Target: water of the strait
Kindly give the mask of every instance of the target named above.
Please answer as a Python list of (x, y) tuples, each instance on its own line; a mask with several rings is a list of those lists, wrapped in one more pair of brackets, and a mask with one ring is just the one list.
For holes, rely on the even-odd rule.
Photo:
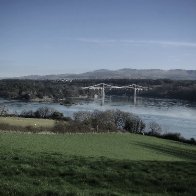
[(196, 103), (192, 103), (185, 101), (166, 99), (144, 98), (138, 98), (135, 106), (133, 103), (133, 98), (111, 96), (113, 97), (106, 97), (105, 104), (101, 106), (101, 100), (93, 100), (89, 101), (78, 99), (74, 100), (75, 104), (67, 106), (61, 105), (58, 103), (29, 102), (25, 102), (16, 100), (12, 100), (0, 99), (0, 105), (6, 105), (11, 113), (15, 112), (20, 113), (23, 111), (34, 110), (34, 111), (39, 108), (45, 106), (55, 109), (61, 112), (66, 116), (72, 117), (73, 113), (80, 111), (106, 110), (111, 109), (117, 109), (128, 112), (136, 114), (139, 116), (147, 123), (154, 121), (160, 124), (162, 128), (165, 132), (179, 132), (183, 137), (188, 138), (196, 138)]

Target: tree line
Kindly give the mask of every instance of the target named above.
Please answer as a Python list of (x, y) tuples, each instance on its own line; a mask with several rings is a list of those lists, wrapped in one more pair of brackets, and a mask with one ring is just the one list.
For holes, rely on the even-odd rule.
[[(44, 99), (48, 98), (54, 101), (58, 101), (61, 99), (67, 99), (71, 97), (77, 97), (87, 95), (91, 97), (95, 94), (93, 91), (81, 89), (83, 87), (100, 83), (106, 83), (111, 85), (124, 86), (132, 84), (136, 84), (144, 86), (150, 89), (148, 90), (139, 92), (139, 95), (143, 97), (160, 98), (179, 99), (192, 101), (196, 101), (196, 81), (184, 81), (180, 80), (178, 81), (174, 80), (162, 79), (155, 80), (147, 79), (113, 79), (97, 80), (89, 79), (65, 81), (43, 80), (25, 80), (9, 79), (4, 80), (0, 80), (0, 97), (11, 99), (24, 99), (22, 100)], [(122, 95), (133, 96), (133, 90), (127, 90), (123, 89), (119, 90), (113, 89), (111, 90), (106, 90), (106, 94), (111, 95)]]

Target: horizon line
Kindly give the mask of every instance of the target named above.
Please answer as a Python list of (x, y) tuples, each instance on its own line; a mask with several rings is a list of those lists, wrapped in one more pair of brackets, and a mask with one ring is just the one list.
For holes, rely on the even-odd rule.
[(117, 71), (126, 69), (133, 70), (153, 70), (168, 71), (176, 70), (187, 71), (196, 71), (196, 69), (179, 69), (177, 68), (173, 69), (169, 69), (153, 68), (140, 69), (134, 68), (128, 68), (124, 67), (126, 68), (116, 69), (104, 69), (104, 68), (92, 70), (87, 71), (78, 73), (67, 73), (69, 72), (61, 73), (54, 73), (38, 74), (28, 74), (28, 73), (24, 75), (10, 76), (0, 76), (0, 79), (18, 78), (21, 77), (36, 76), (43, 76), (58, 75), (62, 75), (66, 74), (71, 75), (77, 75), (86, 73), (90, 72), (101, 71), (99, 70), (113, 71)]

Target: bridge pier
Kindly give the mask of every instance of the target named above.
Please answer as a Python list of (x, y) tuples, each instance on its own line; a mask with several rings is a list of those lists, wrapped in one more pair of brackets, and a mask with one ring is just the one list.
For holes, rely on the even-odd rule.
[(134, 105), (136, 105), (137, 101), (137, 90), (138, 89), (134, 88)]
[(102, 92), (101, 91), (102, 97), (102, 105), (104, 105), (105, 99), (105, 91), (104, 84), (101, 90)]

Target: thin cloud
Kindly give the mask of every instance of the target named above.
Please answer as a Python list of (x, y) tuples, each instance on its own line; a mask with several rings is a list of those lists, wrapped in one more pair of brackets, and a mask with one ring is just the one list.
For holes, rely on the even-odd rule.
[(98, 44), (111, 44), (120, 43), (136, 45), (149, 45), (147, 44), (154, 45), (164, 46), (181, 47), (196, 47), (196, 43), (194, 42), (182, 42), (166, 41), (148, 40), (131, 40), (127, 39), (125, 40), (121, 39), (117, 40), (113, 39), (95, 39), (83, 38), (79, 38), (74, 40), (87, 43)]
[(104, 43), (102, 44), (107, 43), (113, 43), (117, 42), (117, 40), (109, 39), (93, 39), (83, 38), (79, 38), (75, 40), (78, 41), (90, 43), (101, 44)]
[(135, 41), (132, 43), (148, 44), (152, 44), (164, 46), (168, 46), (181, 47), (196, 47), (196, 43), (188, 42), (181, 42), (165, 41), (160, 41), (151, 40), (147, 41)]

